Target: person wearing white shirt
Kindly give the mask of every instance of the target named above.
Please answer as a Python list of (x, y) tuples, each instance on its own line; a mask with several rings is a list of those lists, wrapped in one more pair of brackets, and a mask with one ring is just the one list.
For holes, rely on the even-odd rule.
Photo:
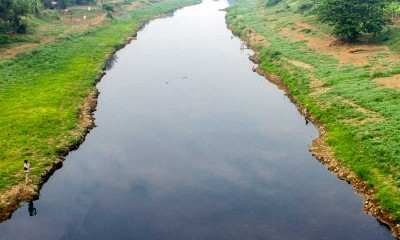
[(30, 170), (31, 164), (26, 160), (24, 160), (24, 171), (26, 175), (26, 184), (29, 184), (30, 180)]

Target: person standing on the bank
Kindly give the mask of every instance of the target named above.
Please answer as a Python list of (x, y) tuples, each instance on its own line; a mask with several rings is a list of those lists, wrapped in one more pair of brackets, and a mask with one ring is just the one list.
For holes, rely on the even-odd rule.
[(30, 180), (30, 170), (31, 164), (26, 160), (24, 160), (24, 171), (26, 175), (26, 184), (29, 184)]

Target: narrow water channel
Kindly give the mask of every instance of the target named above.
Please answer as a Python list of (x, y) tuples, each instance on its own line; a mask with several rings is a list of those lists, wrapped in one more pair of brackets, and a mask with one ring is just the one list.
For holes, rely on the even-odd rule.
[(63, 166), (44, 186), (39, 200), (32, 202), (37, 214), (30, 217), (28, 204), (19, 209), (10, 220), (0, 224), (0, 239), (73, 239), (198, 240), (253, 240), (257, 239), (280, 240), (299, 239), (314, 240), (368, 240), (393, 239), (390, 231), (362, 211), (362, 200), (347, 183), (336, 178), (308, 153), (308, 146), (317, 135), (316, 128), (305, 121), (284, 93), (251, 70), (253, 65), (247, 58), (252, 54), (226, 27), (223, 9), (228, 6), (228, 2), (205, 0), (202, 4), (185, 8), (176, 12), (173, 17), (151, 21), (138, 35), (138, 39), (117, 53), (114, 64), (98, 86), (101, 93), (95, 117), (97, 126), (78, 150), (70, 153)]

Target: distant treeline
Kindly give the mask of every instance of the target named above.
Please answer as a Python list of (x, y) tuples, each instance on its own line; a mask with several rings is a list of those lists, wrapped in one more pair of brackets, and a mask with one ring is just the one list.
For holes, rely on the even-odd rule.
[(285, 8), (292, 9), (296, 12), (307, 15), (317, 15), (319, 20), (333, 26), (333, 34), (344, 40), (351, 41), (356, 41), (364, 33), (376, 35), (380, 34), (385, 26), (391, 24), (398, 22), (400, 17), (400, 0), (299, 0), (295, 1), (279, 0), (266, 0), (265, 7), (270, 7), (279, 4), (285, 4)]
[[(64, 9), (71, 5), (94, 5), (98, 3), (98, 0), (57, 0), (59, 1), (51, 0), (0, 0), (0, 34), (8, 33), (12, 32), (19, 33), (25, 33), (27, 29), (27, 24), (23, 20), (23, 16), (31, 14), (39, 15), (41, 11), (47, 8), (53, 8)], [(101, 0), (100, 3), (104, 4), (103, 0)]]

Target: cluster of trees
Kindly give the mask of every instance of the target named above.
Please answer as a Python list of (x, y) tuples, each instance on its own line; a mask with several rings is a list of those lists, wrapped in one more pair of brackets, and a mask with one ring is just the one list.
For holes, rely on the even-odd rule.
[(319, 4), (317, 13), (321, 21), (329, 24), (334, 27), (333, 33), (340, 38), (351, 42), (358, 40), (363, 33), (367, 33), (375, 35), (375, 36), (381, 33), (385, 26), (396, 21), (400, 13), (400, 4), (399, 0), (322, 0)]
[[(399, 21), (400, 17), (400, 0), (297, 0), (297, 3), (295, 11), (299, 13), (317, 15), (320, 21), (327, 23), (333, 26), (334, 30), (333, 34), (342, 39), (348, 41), (357, 41), (362, 34), (367, 33), (377, 35), (382, 32), (382, 31), (386, 25)], [(283, 2), (287, 8), (291, 8), (287, 3), (290, 1), (276, 0), (266, 0), (266, 6), (272, 6)]]
[(84, 5), (97, 4), (97, 0), (38, 0), (0, 0), (0, 33), (6, 33), (10, 32), (25, 33), (27, 29), (27, 24), (21, 19), (28, 14), (34, 14), (39, 15), (42, 10), (46, 8), (50, 8), (52, 6), (52, 2), (57, 2), (57, 8), (61, 8), (65, 9), (67, 6), (74, 5)]
[(0, 31), (3, 32), (8, 31), (8, 29), (13, 29), (18, 32), (25, 32), (26, 28), (26, 27), (21, 21), (21, 16), (25, 15), (30, 12), (31, 8), (30, 9), (31, 5), (30, 2), (26, 0), (0, 0)]
[(389, 3), (387, 6), (386, 11), (388, 15), (391, 19), (393, 22), (398, 21), (398, 20), (400, 17), (400, 0), (396, 1), (394, 1)]

